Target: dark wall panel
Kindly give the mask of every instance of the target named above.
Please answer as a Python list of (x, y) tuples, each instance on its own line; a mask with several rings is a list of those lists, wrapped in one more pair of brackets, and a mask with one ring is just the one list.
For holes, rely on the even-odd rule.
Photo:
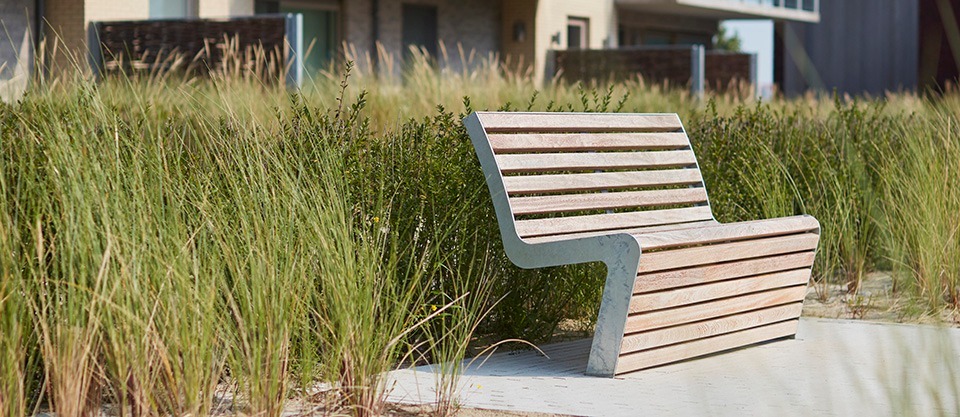
[(917, 88), (918, 68), (919, 11), (918, 0), (822, 0), (820, 4), (821, 23), (788, 22), (777, 26), (779, 31), (777, 46), (783, 48), (781, 90), (791, 96), (811, 89), (843, 93), (880, 95), (887, 91)]

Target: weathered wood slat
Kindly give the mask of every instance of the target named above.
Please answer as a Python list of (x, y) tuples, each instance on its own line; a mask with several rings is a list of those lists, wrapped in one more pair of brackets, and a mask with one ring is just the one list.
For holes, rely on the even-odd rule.
[(772, 255), (811, 250), (815, 249), (819, 238), (817, 234), (811, 233), (800, 234), (758, 239), (685, 248), (649, 253), (644, 253), (641, 257), (638, 273), (642, 274), (655, 271), (680, 268), (768, 256)]
[(734, 223), (722, 224), (715, 227), (690, 230), (667, 231), (636, 235), (643, 250), (650, 250), (674, 247), (714, 243), (726, 241), (760, 238), (814, 231), (820, 226), (812, 216), (794, 216), (783, 218)]
[(624, 338), (621, 345), (621, 353), (624, 354), (702, 338), (746, 329), (772, 323), (798, 318), (802, 311), (802, 302), (798, 302), (764, 309), (751, 311), (704, 321), (629, 335)]
[(629, 313), (634, 314), (650, 311), (681, 306), (773, 289), (797, 285), (804, 285), (810, 280), (811, 272), (810, 268), (803, 268), (771, 273), (767, 274), (717, 282), (650, 293), (635, 295), (631, 298)]
[(619, 152), (611, 153), (562, 153), (540, 154), (515, 154), (499, 155), (495, 157), (502, 172), (506, 174), (528, 172), (616, 169), (641, 169), (692, 166), (696, 164), (695, 154), (690, 150), (677, 150), (675, 151)]
[(655, 366), (723, 351), (780, 338), (796, 335), (799, 320), (791, 320), (736, 332), (650, 350), (622, 355), (617, 364), (616, 373), (620, 374), (649, 368)]
[(559, 195), (549, 196), (517, 197), (511, 198), (510, 202), (514, 215), (537, 214), (600, 209), (611, 209), (633, 207), (664, 206), (669, 205), (702, 203), (707, 201), (706, 191), (701, 187), (692, 188), (622, 192)]
[(566, 174), (531, 175), (527, 176), (509, 176), (503, 178), (505, 188), (509, 195), (514, 195), (540, 193), (553, 193), (577, 191), (589, 191), (605, 189), (686, 185), (695, 185), (702, 184), (702, 177), (698, 169), (671, 169), (651, 171)]
[[(600, 311), (618, 313), (597, 317), (598, 334), (606, 336), (594, 340), (587, 366), (587, 374), (611, 376), (795, 334), (819, 238), (819, 224), (811, 217), (801, 216), (721, 225), (713, 218), (696, 158), (678, 117), (673, 114), (505, 113), (480, 112), (465, 119), (483, 166), (499, 219), (509, 223), (500, 225), (517, 233), (514, 237), (504, 236), (504, 247), (512, 261), (525, 268), (604, 259), (610, 269), (605, 291), (621, 291), (624, 280), (634, 279), (630, 269), (623, 271), (622, 261), (629, 261), (632, 269), (639, 259), (631, 298), (607, 299)], [(615, 234), (618, 238), (594, 240), (589, 238)]]
[(596, 150), (601, 151), (624, 150), (663, 150), (688, 148), (690, 144), (684, 133), (593, 133), (591, 134), (489, 134), (488, 138), (493, 149), (497, 154), (532, 152), (551, 152)]
[(602, 114), (570, 113), (496, 113), (482, 112), (477, 114), (486, 133), (517, 132), (540, 132), (544, 133), (557, 132), (677, 132), (682, 130), (682, 126), (676, 114)]
[(602, 231), (582, 232), (553, 236), (544, 236), (527, 238), (526, 241), (530, 243), (540, 243), (589, 237), (613, 234), (614, 233), (635, 234), (652, 231), (678, 230), (680, 229), (708, 227), (720, 224), (712, 219), (710, 220), (689, 222), (683, 223), (676, 223), (665, 225), (638, 227), (634, 227)]
[(633, 290), (634, 294), (656, 291), (672, 288), (701, 284), (722, 280), (762, 274), (783, 270), (812, 267), (814, 259), (814, 251), (802, 252), (751, 259), (678, 270), (638, 275)]
[(628, 316), (625, 329), (625, 334), (633, 333), (703, 320), (793, 302), (802, 301), (806, 294), (806, 285), (793, 286), (726, 299), (712, 301), (664, 310), (660, 310)]
[(515, 222), (517, 233), (521, 238), (570, 233), (616, 229), (707, 220), (711, 219), (712, 215), (708, 206), (698, 206), (696, 207), (604, 214), (525, 220), (519, 220)]

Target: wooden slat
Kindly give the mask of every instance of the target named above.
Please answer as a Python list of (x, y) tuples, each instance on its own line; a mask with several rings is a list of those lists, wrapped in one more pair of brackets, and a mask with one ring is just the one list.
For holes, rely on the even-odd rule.
[(495, 157), (499, 167), (504, 174), (527, 172), (616, 169), (642, 169), (690, 166), (697, 164), (694, 153), (690, 150), (679, 150), (677, 151), (620, 152), (612, 153), (563, 153), (541, 154), (517, 154), (499, 155)]
[(698, 206), (695, 207), (631, 212), (589, 215), (542, 219), (520, 220), (515, 222), (518, 235), (522, 238), (540, 236), (592, 231), (596, 231), (687, 222), (712, 219), (712, 215), (708, 206)]
[(722, 280), (762, 274), (783, 270), (811, 267), (814, 260), (814, 251), (801, 252), (732, 262), (678, 270), (638, 275), (633, 291), (636, 294), (692, 285), (701, 284)]
[(520, 176), (512, 176), (503, 178), (506, 191), (511, 195), (539, 193), (549, 193), (611, 189), (702, 184), (702, 178), (699, 169), (672, 169), (666, 170), (631, 172), (585, 173), (575, 174), (560, 174)]
[(795, 286), (745, 295), (738, 297), (713, 301), (670, 309), (632, 315), (628, 316), (625, 329), (625, 334), (635, 333), (648, 330), (693, 322), (783, 304), (802, 301), (806, 294), (806, 285)]
[(688, 148), (690, 144), (686, 134), (682, 133), (627, 133), (543, 134), (488, 134), (488, 139), (494, 151), (499, 154), (529, 152), (550, 152), (600, 150), (606, 151), (617, 150), (663, 150)]
[(665, 225), (638, 227), (600, 231), (583, 232), (552, 236), (545, 236), (526, 238), (527, 243), (540, 243), (589, 237), (607, 235), (616, 233), (635, 234), (652, 231), (676, 230), (680, 229), (693, 228), (708, 227), (720, 224), (714, 220), (707, 220), (705, 221), (698, 221), (682, 223), (676, 223)]
[(621, 374), (660, 365), (732, 349), (771, 340), (787, 337), (796, 334), (799, 320), (790, 320), (769, 325), (726, 334), (651, 350), (622, 355), (617, 364), (616, 373)]
[(624, 337), (621, 346), (621, 354), (629, 353), (697, 339), (738, 331), (763, 325), (798, 318), (802, 311), (802, 302), (794, 303), (741, 313), (705, 321), (634, 334)]
[(811, 216), (793, 216), (783, 218), (734, 223), (722, 224), (715, 227), (690, 230), (667, 231), (637, 235), (638, 240), (644, 250), (663, 249), (673, 247), (695, 245), (782, 235), (813, 231), (819, 227), (818, 222)]
[(510, 205), (515, 215), (550, 213), (585, 210), (674, 205), (679, 204), (692, 204), (706, 202), (707, 198), (705, 190), (701, 187), (692, 188), (622, 192), (577, 194), (525, 197), (515, 197), (510, 200)]
[(797, 285), (804, 285), (809, 281), (812, 269), (804, 268), (717, 282), (657, 292), (634, 295), (631, 299), (629, 310), (630, 315), (643, 312), (692, 304), (773, 289)]
[(783, 236), (686, 248), (669, 250), (643, 254), (640, 259), (639, 274), (662, 270), (672, 269), (744, 259), (755, 258), (779, 254), (812, 250), (816, 248), (819, 236), (813, 233), (803, 233), (799, 234)]
[(558, 132), (675, 132), (683, 130), (680, 121), (676, 114), (599, 114), (577, 113), (534, 113), (485, 112), (477, 114), (486, 133), (509, 132), (539, 132), (543, 133)]

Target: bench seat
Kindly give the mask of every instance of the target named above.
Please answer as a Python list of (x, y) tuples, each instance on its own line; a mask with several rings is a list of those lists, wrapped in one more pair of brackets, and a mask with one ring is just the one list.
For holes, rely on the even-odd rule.
[(607, 264), (607, 275), (586, 374), (611, 376), (795, 335), (819, 239), (819, 222), (807, 215), (724, 224), (715, 220), (693, 149), (677, 115), (664, 114), (473, 113), (464, 120), (486, 177), (507, 255), (518, 267), (531, 268), (598, 261)]

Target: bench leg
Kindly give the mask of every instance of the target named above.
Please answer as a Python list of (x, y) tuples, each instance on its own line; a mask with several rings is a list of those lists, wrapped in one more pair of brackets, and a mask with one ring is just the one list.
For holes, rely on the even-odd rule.
[(631, 298), (639, 260), (639, 251), (634, 252), (628, 250), (626, 254), (606, 263), (607, 267), (607, 274), (597, 321), (586, 371), (587, 376), (611, 377), (615, 376)]

